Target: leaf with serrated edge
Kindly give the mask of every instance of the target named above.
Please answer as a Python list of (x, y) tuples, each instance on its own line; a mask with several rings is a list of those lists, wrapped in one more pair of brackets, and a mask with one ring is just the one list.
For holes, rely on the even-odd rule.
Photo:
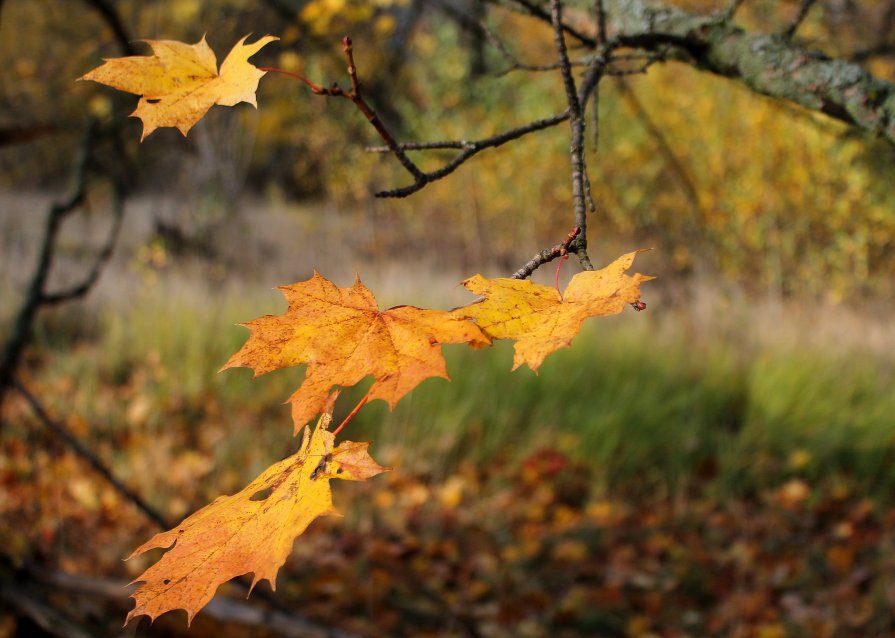
[(184, 136), (205, 114), (213, 104), (233, 106), (243, 101), (257, 107), (256, 92), (259, 80), (266, 73), (248, 63), (248, 59), (268, 43), (280, 38), (268, 35), (250, 44), (245, 44), (246, 35), (233, 47), (218, 71), (216, 57), (203, 37), (198, 43), (191, 45), (177, 41), (161, 40), (144, 40), (152, 49), (153, 55), (106, 59), (104, 64), (82, 76), (78, 80), (92, 80), (141, 97), (132, 116), (141, 118), (144, 127), (141, 140), (160, 127), (177, 127)]
[(323, 401), (334, 386), (344, 387), (353, 386), (369, 374), (375, 378), (368, 394), (369, 400), (384, 399), (392, 409), (400, 399), (425, 379), (431, 377), (449, 378), (440, 345), (448, 343), (469, 343), (473, 345), (488, 345), (490, 341), (475, 324), (442, 311), (400, 305), (380, 312), (372, 293), (357, 279), (351, 288), (340, 288), (316, 272), (311, 279), (279, 288), (289, 304), (286, 313), (276, 316), (268, 315), (243, 324), (251, 330), (250, 337), (240, 350), (221, 368), (250, 367), (256, 376), (277, 369), (307, 363), (306, 377), (299, 389), (289, 398), (296, 433), (322, 410)]
[(640, 284), (655, 277), (638, 274), (631, 276), (626, 274), (639, 250), (622, 256), (601, 270), (580, 272), (573, 277), (561, 297), (556, 289), (529, 281), (504, 278), (489, 279), (476, 275), (464, 281), (463, 285), (471, 292), (486, 299), (452, 311), (456, 317), (473, 319), (486, 335), (494, 339), (515, 339), (514, 370), (526, 362), (535, 373), (546, 356), (558, 349), (570, 345), (573, 338), (580, 330), (582, 322), (588, 317), (612, 315), (621, 312), (625, 305), (640, 299)]
[(312, 435), (308, 426), (298, 452), (271, 466), (240, 492), (231, 496), (222, 496), (190, 516), (173, 529), (156, 535), (133, 552), (129, 559), (156, 548), (170, 548), (161, 558), (134, 581), (142, 585), (132, 594), (137, 604), (127, 617), (127, 622), (142, 614), (153, 619), (170, 610), (185, 609), (190, 623), (198, 611), (209, 602), (220, 585), (235, 577), (253, 572), (252, 588), (262, 580), (268, 580), (274, 590), (277, 572), (291, 553), (293, 542), (317, 516), (335, 513), (332, 503), (329, 479), (364, 480), (389, 469), (379, 465), (366, 453), (369, 443), (343, 442), (333, 450), (333, 435), (326, 430), (332, 418), (328, 411), (320, 419)]

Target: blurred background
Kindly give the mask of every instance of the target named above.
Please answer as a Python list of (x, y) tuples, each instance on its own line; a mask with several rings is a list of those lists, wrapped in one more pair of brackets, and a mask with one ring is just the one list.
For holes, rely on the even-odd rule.
[[(895, 152), (833, 120), (753, 94), (746, 88), (677, 63), (655, 64), (646, 73), (606, 79), (600, 86), (599, 136), (588, 139), (587, 158), (597, 210), (589, 219), (590, 258), (601, 267), (623, 252), (651, 246), (634, 268), (659, 277), (643, 287), (648, 311), (589, 321), (572, 347), (549, 357), (536, 377), (526, 368), (511, 373), (512, 344), (478, 352), (445, 346), (452, 381), (427, 380), (391, 412), (379, 401), (365, 407), (348, 428), (349, 439), (374, 441), (373, 457), (396, 470), (361, 484), (338, 484), (333, 498), (345, 518), (318, 520), (297, 542), (272, 598), (228, 584), (188, 630), (182, 612), (120, 628), (130, 603), (125, 586), (157, 557), (121, 560), (160, 528), (151, 513), (172, 525), (219, 495), (233, 493), (297, 446), (285, 400), (302, 379), (302, 370), (279, 371), (253, 381), (248, 370), (217, 371), (248, 335), (236, 324), (286, 307), (274, 286), (306, 279), (315, 270), (346, 287), (358, 273), (380, 302), (449, 309), (471, 300), (458, 282), (474, 273), (507, 277), (538, 251), (561, 242), (573, 223), (566, 124), (479, 154), (454, 174), (406, 199), (375, 199), (373, 192), (405, 185), (408, 178), (394, 158), (364, 151), (381, 140), (349, 101), (318, 97), (286, 76), (269, 74), (259, 84), (258, 107), (214, 108), (185, 138), (173, 129), (158, 130), (139, 145), (141, 122), (127, 118), (138, 98), (75, 79), (110, 57), (149, 51), (137, 38), (198, 41), (204, 33), (219, 59), (246, 33), (280, 35), (251, 61), (348, 86), (340, 38), (350, 33), (365, 96), (400, 141), (475, 139), (563, 111), (566, 103), (558, 74), (510, 71), (493, 38), (530, 65), (553, 62), (552, 34), (542, 23), (507, 7), (464, 0), (91, 0), (7, 0), (0, 9), (0, 343), (13, 342), (56, 204), (84, 190), (55, 236), (45, 290), (65, 290), (102, 271), (87, 295), (37, 309), (0, 408), (0, 636), (212, 635), (409, 636), (887, 636), (895, 633), (895, 385), (895, 243)], [(803, 45), (860, 63), (882, 80), (895, 81), (891, 49), (895, 2), (817, 2), (797, 33)], [(779, 32), (801, 4), (785, 0), (755, 0), (740, 7), (735, 20), (749, 30)], [(348, 412), (367, 389), (344, 391), (335, 418)], [(716, 11), (729, 2), (670, 2), (694, 12)], [(452, 156), (441, 151), (413, 157), (432, 169)], [(86, 151), (94, 171), (85, 179), (75, 170)], [(549, 265), (533, 278), (552, 286), (556, 267)], [(578, 270), (571, 261), (562, 267), (561, 282)]]

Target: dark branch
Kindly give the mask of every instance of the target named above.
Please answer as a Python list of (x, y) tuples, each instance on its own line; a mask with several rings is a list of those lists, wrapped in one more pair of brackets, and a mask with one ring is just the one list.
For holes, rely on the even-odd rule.
[(12, 385), (22, 395), (40, 421), (58, 437), (73, 451), (80, 457), (111, 486), (122, 496), (133, 504), (145, 515), (163, 529), (168, 529), (170, 526), (164, 517), (148, 504), (138, 495), (117, 479), (105, 463), (104, 463), (85, 446), (60, 422), (52, 418), (33, 394), (18, 379), (12, 379)]
[[(512, 0), (512, 2), (519, 6), (530, 15), (540, 19), (548, 24), (552, 22), (551, 13), (545, 10), (541, 7), (528, 0)], [(575, 28), (565, 23), (561, 23), (561, 28), (564, 34), (570, 35), (583, 44), (591, 47), (595, 45), (594, 39)]]
[(799, 27), (807, 16), (808, 13), (813, 5), (815, 4), (816, 0), (802, 0), (795, 15), (782, 34), (785, 39), (788, 40), (792, 39)]
[[(80, 458), (84, 461), (127, 501), (131, 503), (150, 520), (163, 530), (171, 529), (171, 524), (141, 497), (119, 480), (105, 463), (75, 437), (62, 422), (51, 417), (39, 400), (17, 379), (12, 379), (12, 386), (26, 401), (40, 421), (46, 427)], [(256, 595), (266, 602), (288, 614), (292, 622), (306, 624), (309, 629), (314, 630), (308, 635), (331, 636), (335, 638), (350, 638), (354, 635), (337, 629), (331, 629), (320, 626), (305, 618), (292, 612), (290, 608), (272, 592), (265, 590), (254, 590)], [(245, 577), (239, 577), (235, 583), (247, 592), (253, 591), (251, 581)]]
[(655, 143), (660, 153), (676, 177), (684, 193), (694, 210), (699, 211), (701, 207), (698, 192), (693, 180), (683, 163), (677, 155), (661, 129), (653, 120), (630, 86), (624, 80), (618, 79), (617, 85), (622, 95), (630, 105), (634, 111), (635, 116), (639, 119)]
[(573, 241), (579, 236), (581, 229), (575, 226), (564, 241), (551, 248), (545, 249), (536, 254), (525, 264), (510, 277), (514, 279), (526, 279), (536, 270), (542, 265), (568, 254)]
[(47, 305), (54, 305), (82, 297), (88, 293), (98, 280), (105, 266), (111, 257), (118, 238), (124, 217), (125, 193), (121, 185), (116, 184), (115, 189), (113, 211), (113, 219), (111, 227), (104, 243), (97, 254), (93, 264), (81, 282), (64, 290), (51, 293), (45, 293), (41, 295), (40, 303)]
[(728, 22), (732, 20), (740, 6), (744, 3), (744, 0), (731, 0), (731, 1), (727, 8), (722, 14), (722, 22)]
[(92, 158), (96, 134), (95, 126), (89, 126), (79, 151), (74, 170), (75, 176), (73, 189), (67, 198), (52, 205), (49, 211), (37, 262), (24, 301), (17, 314), (0, 357), (0, 406), (2, 406), (4, 396), (11, 382), (25, 348), (30, 339), (32, 326), (43, 300), (45, 286), (51, 270), (59, 229), (64, 219), (81, 205), (85, 199), (88, 185), (88, 168)]
[(570, 147), (572, 190), (575, 223), (580, 232), (576, 242), (575, 250), (583, 267), (588, 270), (593, 268), (587, 255), (587, 202), (590, 198), (590, 188), (584, 155), (584, 136), (585, 124), (582, 104), (598, 82), (605, 64), (602, 60), (591, 67), (597, 72), (590, 72), (585, 79), (585, 84), (593, 83), (581, 92), (583, 96), (579, 97), (571, 68), (563, 29), (561, 0), (551, 0), (551, 21), (554, 32), (554, 43), (561, 66), (561, 71), (570, 117), (571, 140)]
[[(398, 148), (404, 150), (424, 150), (439, 148), (442, 149), (455, 148), (464, 150), (441, 168), (423, 174), (423, 179), (417, 180), (411, 185), (393, 190), (376, 193), (376, 197), (391, 198), (401, 198), (406, 197), (420, 190), (428, 184), (443, 178), (452, 173), (461, 165), (476, 154), (488, 148), (495, 148), (508, 142), (522, 137), (530, 133), (554, 126), (568, 119), (569, 115), (567, 111), (548, 118), (537, 120), (497, 135), (475, 141), (464, 141), (398, 144)], [(373, 152), (380, 152), (391, 151), (389, 147), (371, 147), (366, 150)]]
[(126, 55), (136, 55), (137, 52), (132, 42), (132, 38), (129, 34), (120, 15), (112, 4), (107, 0), (84, 0), (86, 4), (90, 6), (97, 11), (111, 29), (118, 45)]
[(603, 0), (594, 0), (594, 5), (595, 19), (597, 27), (597, 44), (601, 46), (607, 44), (607, 17)]
[(616, 40), (623, 45), (655, 51), (667, 46), (669, 56), (715, 74), (737, 80), (756, 92), (823, 113), (881, 137), (895, 145), (895, 84), (876, 79), (857, 65), (800, 48), (778, 35), (752, 34), (710, 16), (696, 16), (668, 6), (655, 7), (642, 0), (611, 0), (607, 0), (607, 10), (612, 17)]
[(344, 36), (342, 43), (351, 85), (351, 90), (342, 89), (335, 81), (328, 87), (324, 87), (298, 74), (272, 67), (259, 67), (259, 70), (277, 73), (295, 78), (307, 85), (315, 95), (333, 97), (341, 97), (350, 100), (366, 118), (385, 142), (388, 149), (398, 160), (401, 165), (414, 177), (416, 184), (424, 185), (429, 181), (427, 177), (406, 154), (362, 95), (353, 55), (353, 45), (350, 37)]

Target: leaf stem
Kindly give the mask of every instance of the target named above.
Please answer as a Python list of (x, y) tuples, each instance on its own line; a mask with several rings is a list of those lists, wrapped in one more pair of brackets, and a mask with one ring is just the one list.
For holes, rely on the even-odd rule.
[(277, 73), (291, 77), (305, 83), (310, 88), (313, 93), (320, 95), (326, 94), (326, 89), (301, 75), (281, 68), (273, 67), (257, 67), (261, 71), (275, 73)]
[(346, 60), (351, 89), (346, 91), (335, 81), (328, 88), (319, 85), (298, 74), (273, 67), (259, 67), (259, 70), (281, 73), (299, 80), (306, 84), (314, 94), (335, 97), (342, 97), (350, 100), (367, 119), (405, 170), (414, 178), (416, 184), (426, 184), (430, 178), (411, 160), (361, 94), (361, 85), (357, 75), (357, 69), (354, 61), (352, 40), (348, 35), (342, 38), (342, 47)]
[(560, 296), (560, 299), (562, 299), (562, 293), (559, 288), (559, 279), (561, 267), (564, 261), (566, 261), (569, 257), (567, 252), (561, 256), (557, 264), (555, 272), (555, 287)]
[(354, 408), (345, 418), (337, 428), (332, 432), (333, 436), (337, 435), (353, 418), (366, 403), (370, 397), (369, 391)]

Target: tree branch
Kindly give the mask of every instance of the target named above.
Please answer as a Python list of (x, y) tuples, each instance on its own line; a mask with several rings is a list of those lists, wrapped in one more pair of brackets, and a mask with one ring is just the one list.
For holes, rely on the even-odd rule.
[(701, 210), (698, 191), (692, 178), (683, 163), (677, 155), (661, 129), (654, 121), (636, 95), (634, 91), (622, 78), (617, 80), (617, 85), (623, 97), (627, 101), (634, 111), (635, 116), (639, 119), (655, 143), (660, 153), (677, 178), (679, 184), (686, 197), (695, 211)]
[[(115, 490), (162, 530), (170, 529), (172, 525), (156, 510), (135, 492), (122, 483), (105, 463), (75, 437), (62, 422), (51, 417), (37, 397), (17, 379), (12, 379), (12, 386), (24, 398), (40, 421), (46, 427), (79, 457), (83, 460)], [(255, 589), (255, 595), (285, 613), (291, 622), (303, 624), (315, 630), (314, 635), (348, 638), (351, 634), (337, 629), (330, 629), (319, 626), (301, 616), (296, 614), (272, 592), (262, 589)], [(251, 581), (244, 576), (237, 578), (234, 582), (248, 593), (253, 591)]]
[[(440, 149), (464, 149), (459, 154), (441, 168), (423, 173), (424, 178), (402, 188), (376, 193), (376, 197), (389, 198), (401, 198), (406, 197), (420, 190), (428, 184), (443, 178), (452, 173), (471, 157), (488, 148), (495, 148), (508, 142), (522, 137), (530, 133), (551, 127), (569, 119), (568, 110), (548, 118), (540, 119), (493, 136), (474, 141), (455, 141), (397, 144), (399, 149), (408, 151)], [(368, 147), (368, 152), (390, 152), (391, 147)]]
[(730, 22), (734, 17), (736, 13), (739, 8), (744, 2), (744, 0), (731, 0), (727, 8), (723, 11), (722, 16), (722, 22)]
[(96, 132), (95, 127), (90, 125), (81, 145), (74, 169), (75, 176), (73, 189), (67, 198), (52, 205), (49, 211), (37, 262), (25, 298), (16, 316), (0, 357), (0, 407), (2, 407), (3, 399), (31, 335), (31, 328), (38, 311), (43, 302), (44, 291), (50, 272), (55, 251), (57, 234), (64, 219), (82, 204), (86, 195), (88, 183), (88, 166), (91, 161), (95, 142)]
[(642, 0), (606, 0), (618, 43), (652, 51), (666, 45), (674, 58), (715, 74), (739, 81), (756, 92), (820, 112), (881, 137), (895, 145), (895, 84), (879, 80), (854, 64), (800, 48), (777, 34), (751, 34), (711, 16), (696, 16), (668, 6), (656, 7)]
[(123, 186), (116, 181), (113, 210), (113, 222), (105, 241), (97, 255), (93, 264), (80, 283), (72, 286), (64, 290), (51, 293), (41, 293), (40, 303), (46, 305), (54, 305), (85, 296), (98, 280), (104, 268), (114, 251), (123, 221), (126, 197)]
[(128, 32), (120, 15), (112, 4), (107, 0), (84, 0), (84, 2), (96, 10), (111, 29), (118, 45), (126, 55), (136, 55), (137, 51), (133, 44), (132, 38)]
[(800, 5), (797, 10), (796, 14), (781, 35), (787, 40), (791, 40), (801, 24), (807, 16), (810, 9), (815, 4), (816, 0), (802, 0)]
[[(510, 0), (520, 7), (531, 16), (538, 18), (547, 23), (551, 23), (551, 13), (539, 6), (529, 0)], [(591, 47), (595, 44), (593, 38), (579, 30), (565, 23), (561, 23), (562, 32), (575, 38), (580, 43)], [(494, 2), (494, 0), (488, 0), (487, 1)]]
[(571, 245), (575, 239), (579, 236), (581, 229), (575, 226), (563, 242), (552, 247), (541, 251), (533, 256), (531, 260), (525, 264), (510, 277), (514, 279), (526, 279), (536, 270), (542, 265), (568, 254)]
[(575, 251), (583, 268), (587, 270), (594, 269), (587, 254), (587, 202), (589, 199), (593, 210), (591, 195), (584, 154), (584, 134), (585, 126), (583, 105), (596, 86), (605, 67), (605, 59), (602, 55), (595, 59), (582, 84), (582, 93), (580, 97), (572, 73), (563, 29), (561, 0), (551, 0), (551, 21), (554, 32), (554, 43), (560, 63), (560, 68), (569, 109), (571, 136), (570, 147), (572, 192), (575, 222), (580, 233), (575, 241)]
[(93, 470), (102, 476), (120, 495), (133, 504), (146, 516), (163, 529), (171, 527), (161, 514), (151, 507), (138, 495), (117, 479), (105, 463), (104, 463), (76, 438), (68, 430), (62, 423), (52, 418), (33, 394), (17, 379), (12, 379), (12, 385), (26, 401), (40, 421), (81, 458), (87, 462)]

